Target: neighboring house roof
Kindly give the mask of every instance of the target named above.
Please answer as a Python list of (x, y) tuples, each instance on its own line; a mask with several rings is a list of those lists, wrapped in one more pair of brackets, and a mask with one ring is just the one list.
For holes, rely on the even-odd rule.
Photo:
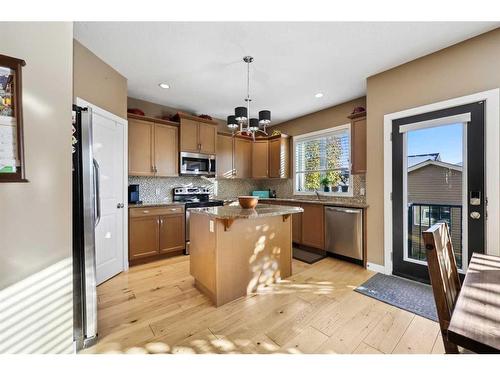
[(437, 160), (429, 160), (429, 159), (412, 166), (408, 165), (408, 172), (411, 172), (429, 165), (433, 165), (444, 168), (448, 169), (452, 169), (457, 171), (462, 172), (462, 167), (461, 165), (444, 162)]
[(439, 153), (428, 153), (430, 154), (410, 155), (408, 157), (408, 167), (411, 167), (415, 165), (419, 164), (428, 160), (436, 161), (440, 161), (441, 160), (440, 155)]

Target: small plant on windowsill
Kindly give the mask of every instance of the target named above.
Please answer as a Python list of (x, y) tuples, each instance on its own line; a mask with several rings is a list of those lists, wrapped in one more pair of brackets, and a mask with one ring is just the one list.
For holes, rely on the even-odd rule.
[(340, 184), (341, 190), (341, 192), (348, 192), (348, 187), (349, 189), (348, 183), (347, 185), (349, 179), (347, 175), (343, 174), (342, 173), (340, 177), (342, 184), (341, 186)]
[(331, 190), (331, 183), (332, 183), (330, 179), (326, 176), (320, 180), (320, 184), (324, 187), (324, 192), (330, 192)]

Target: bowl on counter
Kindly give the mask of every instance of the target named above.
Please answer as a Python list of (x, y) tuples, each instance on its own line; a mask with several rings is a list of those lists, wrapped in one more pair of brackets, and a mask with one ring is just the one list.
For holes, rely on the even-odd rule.
[(239, 196), (238, 199), (239, 203), (242, 208), (249, 209), (255, 208), (258, 202), (259, 198), (255, 196)]

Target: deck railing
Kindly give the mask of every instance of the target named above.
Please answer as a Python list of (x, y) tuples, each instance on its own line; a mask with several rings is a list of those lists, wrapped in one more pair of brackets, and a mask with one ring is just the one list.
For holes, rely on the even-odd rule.
[(426, 260), (426, 253), (421, 233), (436, 223), (441, 222), (446, 222), (449, 227), (454, 251), (458, 267), (462, 266), (462, 205), (439, 204), (431, 203), (410, 203), (408, 207), (408, 255), (410, 258), (424, 261)]

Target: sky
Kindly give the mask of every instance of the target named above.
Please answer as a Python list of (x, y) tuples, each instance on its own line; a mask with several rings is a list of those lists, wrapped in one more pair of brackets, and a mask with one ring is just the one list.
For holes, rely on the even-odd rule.
[(462, 123), (454, 124), (419, 130), (408, 132), (408, 155), (414, 155), (434, 153), (440, 153), (441, 161), (454, 164), (461, 163), (462, 161)]

